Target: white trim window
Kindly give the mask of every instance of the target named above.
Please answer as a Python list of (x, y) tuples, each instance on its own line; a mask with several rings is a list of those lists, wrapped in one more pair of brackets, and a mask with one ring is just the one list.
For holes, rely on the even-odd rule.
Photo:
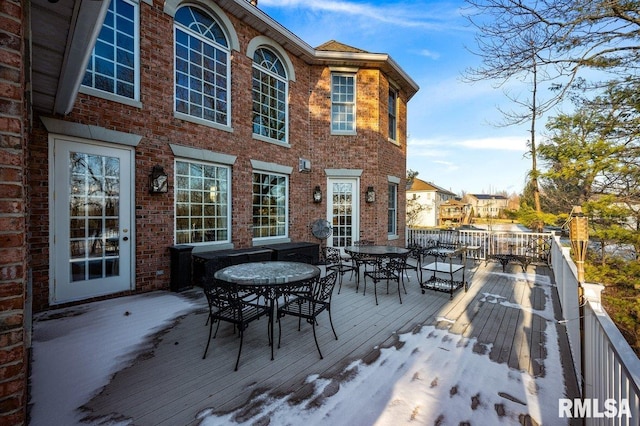
[(388, 187), (388, 235), (397, 235), (398, 233), (397, 227), (398, 219), (398, 184), (389, 182)]
[(102, 27), (88, 63), (82, 83), (83, 86), (103, 92), (137, 101), (139, 96), (139, 6), (137, 2), (125, 0), (113, 0), (110, 4)]
[(287, 137), (287, 105), (288, 83), (287, 74), (282, 60), (271, 50), (264, 48), (259, 48), (254, 52), (253, 59), (252, 84), (253, 108), (253, 134), (286, 143)]
[(253, 239), (274, 238), (288, 237), (288, 176), (284, 175), (267, 172), (253, 172), (252, 206), (253, 218)]
[(230, 242), (231, 236), (230, 203), (230, 168), (226, 166), (182, 160), (176, 160), (175, 165), (175, 244), (224, 243)]
[(398, 95), (396, 90), (392, 88), (389, 88), (388, 111), (388, 127), (389, 125), (388, 134), (388, 138), (393, 141), (397, 141), (397, 103)]
[(230, 126), (229, 84), (230, 80), (230, 54), (229, 43), (220, 25), (210, 16), (198, 8), (191, 6), (187, 6), (176, 10), (175, 19), (175, 112), (216, 124), (226, 126)]
[(356, 130), (356, 109), (355, 74), (347, 73), (331, 73), (331, 132), (334, 134), (355, 134)]

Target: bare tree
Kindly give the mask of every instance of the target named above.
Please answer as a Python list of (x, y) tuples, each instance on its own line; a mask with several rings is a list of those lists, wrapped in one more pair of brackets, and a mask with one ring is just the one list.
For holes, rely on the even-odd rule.
[[(505, 87), (507, 82), (519, 79), (529, 83), (529, 95), (524, 102), (516, 97), (510, 97), (514, 104), (521, 107), (520, 111), (503, 113), (507, 125), (530, 122), (529, 156), (533, 159), (529, 185), (533, 192), (536, 211), (540, 211), (535, 134), (536, 120), (564, 99), (571, 89), (602, 88), (604, 84), (597, 82), (587, 82), (578, 76), (579, 71), (586, 68), (609, 72), (615, 84), (622, 86), (637, 84), (640, 67), (640, 10), (636, 0), (539, 0), (535, 1), (517, 0), (468, 0), (467, 18), (478, 31), (476, 38), (477, 49), (473, 52), (481, 58), (481, 66), (466, 71), (465, 78), (470, 81), (493, 80), (498, 87)], [(540, 93), (540, 83), (547, 83), (550, 90), (546, 99), (542, 100)]]

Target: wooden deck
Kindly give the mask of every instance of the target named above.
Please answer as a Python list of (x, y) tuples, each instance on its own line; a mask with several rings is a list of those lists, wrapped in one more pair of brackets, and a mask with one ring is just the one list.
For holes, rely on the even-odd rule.
[[(208, 332), (206, 304), (201, 290), (195, 289), (182, 294), (197, 300), (202, 307), (178, 319), (173, 326), (154, 336), (155, 347), (152, 352), (140, 354), (134, 365), (117, 373), (108, 386), (85, 406), (89, 418), (130, 419), (134, 425), (185, 425), (198, 424), (197, 415), (204, 410), (222, 413), (243, 407), (248, 416), (260, 410), (253, 402), (256, 395), (267, 393), (275, 396), (289, 394), (300, 400), (310, 397), (313, 385), (304, 381), (310, 374), (334, 380), (338, 386), (349, 364), (355, 360), (375, 361), (381, 348), (398, 344), (398, 334), (412, 331), (423, 325), (435, 325), (451, 333), (476, 339), (475, 351), (488, 354), (491, 360), (541, 378), (545, 373), (544, 361), (546, 357), (544, 335), (546, 319), (535, 313), (549, 304), (545, 291), (539, 284), (525, 280), (516, 280), (507, 273), (523, 271), (519, 265), (508, 265), (506, 275), (498, 263), (474, 264), (470, 259), (466, 277), (471, 284), (467, 293), (460, 289), (451, 300), (449, 294), (429, 291), (422, 295), (414, 272), (409, 272), (410, 281), (406, 282), (407, 294), (402, 293), (402, 305), (393, 284), (387, 296), (384, 283), (378, 287), (379, 306), (375, 305), (371, 281), (364, 296), (362, 281), (357, 294), (354, 281), (346, 274), (340, 294), (334, 293), (332, 315), (339, 340), (334, 339), (327, 318), (322, 318), (317, 328), (324, 359), (319, 359), (310, 326), (304, 323), (301, 333), (297, 329), (297, 319), (285, 317), (282, 324), (282, 346), (275, 352), (275, 360), (271, 361), (268, 344), (266, 319), (253, 323), (245, 333), (245, 343), (237, 373), (233, 370), (239, 342), (230, 325), (224, 323), (212, 343), (206, 360), (201, 360)], [(569, 397), (573, 397), (575, 378), (564, 368)], [(528, 271), (549, 276), (549, 268), (530, 264)], [(561, 351), (567, 351), (562, 327), (557, 325)]]

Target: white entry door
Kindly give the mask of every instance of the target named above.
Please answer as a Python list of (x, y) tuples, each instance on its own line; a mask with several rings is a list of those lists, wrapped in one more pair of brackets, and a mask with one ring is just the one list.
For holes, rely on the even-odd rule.
[(52, 304), (83, 299), (133, 289), (132, 265), (135, 252), (131, 202), (132, 187), (133, 151), (130, 149), (92, 144), (55, 138), (53, 142), (53, 208), (50, 226), (51, 231), (52, 285), (50, 297)]
[(340, 248), (352, 245), (353, 242), (358, 240), (359, 232), (359, 183), (358, 179), (333, 179), (328, 179), (328, 220), (332, 223), (333, 232), (327, 243), (328, 246), (333, 247)]

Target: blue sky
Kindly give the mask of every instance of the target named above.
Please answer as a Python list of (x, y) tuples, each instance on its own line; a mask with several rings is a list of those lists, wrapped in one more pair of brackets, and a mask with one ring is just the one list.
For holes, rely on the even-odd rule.
[[(531, 160), (525, 157), (529, 126), (507, 127), (496, 126), (503, 120), (498, 108), (512, 110), (503, 90), (494, 87), (495, 82), (466, 83), (462, 81), (463, 70), (479, 65), (479, 59), (468, 50), (475, 47), (474, 39), (475, 31), (461, 14), (466, 5), (463, 0), (443, 1), (419, 0), (415, 1), (303, 0), (259, 0), (258, 7), (310, 45), (316, 47), (329, 40), (335, 40), (373, 53), (388, 53), (411, 77), (421, 87), (408, 106), (408, 168), (419, 172), (419, 178), (458, 193), (493, 193), (503, 191), (520, 193), (524, 186), (527, 172), (531, 167)], [(520, 89), (513, 83), (510, 90), (517, 93)], [(542, 129), (544, 121), (537, 128)]]

